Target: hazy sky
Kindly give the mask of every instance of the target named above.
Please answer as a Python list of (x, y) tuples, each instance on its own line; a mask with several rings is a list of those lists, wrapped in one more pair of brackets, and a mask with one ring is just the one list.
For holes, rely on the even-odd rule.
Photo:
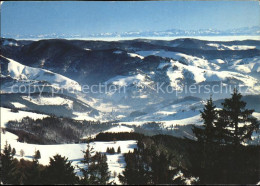
[(227, 29), (243, 27), (260, 25), (260, 7), (258, 1), (192, 1), (160, 1), (128, 2), (87, 2), (80, 1), (76, 2), (4, 2), (1, 7), (1, 34), (41, 34), (59, 33), (72, 34), (85, 34), (109, 32), (142, 31), (152, 30), (157, 31), (175, 28), (184, 29), (200, 29), (209, 28), (222, 30)]

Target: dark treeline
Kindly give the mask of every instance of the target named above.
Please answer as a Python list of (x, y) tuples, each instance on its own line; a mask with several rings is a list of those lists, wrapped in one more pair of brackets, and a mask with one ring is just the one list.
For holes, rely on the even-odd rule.
[(24, 130), (8, 128), (4, 128), (6, 129), (1, 129), (7, 131), (14, 134), (18, 136), (18, 139), (16, 139), (20, 142), (25, 142), (35, 144), (50, 144), (54, 143), (53, 141), (45, 138), (41, 138), (41, 137), (25, 131)]
[[(259, 176), (260, 166), (259, 162), (260, 148), (259, 146), (241, 146), (210, 144), (202, 143), (188, 139), (183, 139), (165, 135), (155, 135), (157, 136), (147, 137), (138, 141), (138, 148), (131, 152), (125, 154), (126, 167), (122, 175), (118, 176), (123, 184), (185, 184), (189, 183), (198, 184), (256, 184), (259, 180)], [(183, 176), (176, 177), (180, 171)]]
[(59, 118), (54, 116), (50, 116), (42, 119), (33, 119), (29, 117), (25, 117), (20, 121), (9, 121), (6, 126), (6, 130), (17, 135), (18, 137), (18, 141), (23, 142), (37, 144), (51, 144), (72, 143), (77, 143), (81, 142), (81, 138), (88, 135), (105, 130), (111, 127), (112, 125), (110, 122), (102, 123), (98, 121), (77, 121), (72, 119), (66, 118)]
[(144, 138), (144, 135), (139, 133), (131, 132), (124, 132), (120, 133), (100, 133), (96, 136), (94, 140), (97, 141), (108, 141), (125, 140), (138, 140)]
[(106, 153), (111, 154), (115, 154), (116, 153), (114, 148), (113, 147), (111, 148), (107, 147), (106, 152)]
[(172, 154), (166, 147), (161, 144), (163, 143), (158, 143), (151, 138), (153, 137), (147, 137), (138, 141), (138, 148), (133, 151), (126, 154), (125, 155), (126, 166), (123, 174), (119, 176), (120, 181), (124, 184), (169, 184), (186, 184), (189, 180), (193, 183), (198, 183), (198, 178), (193, 177), (192, 174), (184, 169), (183, 168), (176, 159), (177, 157)]
[(108, 148), (110, 147), (107, 147), (106, 152), (108, 154), (117, 154), (115, 153), (120, 154), (121, 153), (121, 149), (119, 145), (116, 152), (114, 148), (115, 147)]
[(259, 122), (252, 116), (253, 110), (245, 109), (246, 103), (242, 101), (242, 96), (235, 88), (231, 98), (225, 99), (223, 103), (223, 109), (217, 110), (211, 98), (207, 101), (204, 110), (200, 113), (205, 125), (201, 127), (194, 127), (193, 131), (198, 140), (194, 141), (189, 139), (182, 139), (166, 135), (158, 135), (141, 139), (138, 142), (138, 148), (131, 152), (125, 155), (126, 167), (122, 175), (119, 176), (121, 182), (127, 184), (185, 184), (189, 183), (210, 184), (255, 184), (259, 181), (260, 163), (259, 165), (260, 146), (244, 146), (242, 145), (252, 139), (253, 133), (259, 131)]
[[(242, 146), (210, 144), (202, 143), (188, 139), (183, 139), (165, 135), (157, 135), (150, 137), (145, 137), (139, 140), (137, 149), (124, 155), (126, 163), (126, 167), (122, 175), (119, 175), (120, 181), (124, 184), (185, 184), (189, 183), (198, 184), (256, 184), (259, 180), (260, 165), (256, 162), (259, 162), (260, 146)], [(12, 157), (15, 153), (11, 147), (6, 145), (1, 156), (2, 163), (1, 178), (3, 183), (14, 184), (96, 184), (101, 183), (100, 175), (105, 175), (102, 180), (108, 180), (108, 174), (104, 173), (106, 158), (99, 153), (91, 153), (94, 149), (87, 146), (82, 162), (87, 167), (91, 168), (79, 170), (85, 174), (81, 179), (74, 174), (74, 169), (66, 158), (58, 155), (51, 158), (49, 166), (41, 166), (36, 159), (40, 159), (40, 152), (35, 152), (34, 160), (32, 162), (21, 159), (20, 161)]]

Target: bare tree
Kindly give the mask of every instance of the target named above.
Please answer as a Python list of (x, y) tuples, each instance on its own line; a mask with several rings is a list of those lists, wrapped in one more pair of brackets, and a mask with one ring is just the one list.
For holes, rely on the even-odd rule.
[(20, 152), (20, 156), (23, 157), (25, 153), (23, 149), (21, 149)]

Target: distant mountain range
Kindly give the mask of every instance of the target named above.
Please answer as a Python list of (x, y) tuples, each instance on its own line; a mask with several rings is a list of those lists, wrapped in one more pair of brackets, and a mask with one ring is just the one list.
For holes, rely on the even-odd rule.
[(209, 29), (189, 30), (173, 29), (162, 31), (143, 31), (119, 32), (109, 32), (105, 33), (89, 34), (58, 34), (54, 33), (50, 34), (35, 34), (37, 35), (29, 34), (23, 34), (25, 35), (17, 34), (3, 34), (2, 37), (9, 38), (19, 39), (20, 38), (26, 39), (27, 38), (40, 38), (38, 39), (47, 38), (102, 38), (117, 37), (121, 38), (128, 37), (166, 37), (187, 36), (244, 36), (256, 36), (260, 34), (260, 26), (255, 26), (251, 27), (245, 27), (234, 29), (223, 30)]

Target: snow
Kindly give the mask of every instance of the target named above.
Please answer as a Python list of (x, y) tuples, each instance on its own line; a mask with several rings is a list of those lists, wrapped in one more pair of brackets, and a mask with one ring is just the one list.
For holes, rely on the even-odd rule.
[(251, 70), (248, 66), (244, 65), (240, 65), (238, 66), (234, 66), (230, 68), (232, 69), (236, 69), (234, 70), (239, 71), (243, 73), (250, 73), (251, 71)]
[(210, 43), (206, 45), (210, 46), (218, 48), (216, 49), (219, 50), (245, 50), (254, 49), (257, 47), (255, 46), (239, 45), (227, 45), (214, 43)]
[(211, 61), (211, 62), (220, 64), (224, 64), (225, 62), (221, 59), (214, 59), (209, 61)]
[(172, 87), (173, 87), (177, 90), (181, 90), (182, 88), (183, 87), (179, 86), (179, 84), (182, 78), (183, 79), (184, 77), (182, 73), (182, 70), (178, 69), (177, 70), (173, 70), (172, 66), (171, 68), (168, 68), (167, 73), (167, 74), (169, 78), (171, 83), (170, 83)]
[(15, 108), (26, 108), (26, 105), (20, 104), (22, 103), (14, 102), (10, 102), (11, 104), (15, 106)]
[(140, 55), (133, 53), (129, 53), (127, 54), (131, 57), (137, 57), (141, 59), (144, 59), (144, 57)]
[(166, 103), (157, 104), (153, 111), (147, 113), (147, 114), (131, 119), (125, 118), (125, 121), (121, 121), (120, 123), (128, 126), (134, 125), (137, 126), (141, 126), (146, 123), (155, 122), (153, 121), (162, 123), (162, 129), (176, 125), (187, 125), (192, 124), (201, 125), (203, 122), (200, 115), (200, 111), (203, 105), (201, 101), (190, 100), (186, 100), (178, 103), (172, 103), (170, 104)]
[[(72, 161), (72, 165), (76, 167), (76, 166), (80, 161), (84, 155), (82, 151), (86, 150), (87, 144), (81, 143), (83, 144), (72, 144), (50, 145), (41, 145), (22, 143), (17, 141), (17, 136), (6, 131), (5, 134), (1, 134), (1, 141), (5, 143), (1, 143), (1, 149), (3, 149), (6, 141), (10, 144), (12, 148), (15, 148), (17, 153), (14, 158), (20, 159), (23, 158), (27, 160), (32, 160), (34, 154), (36, 150), (39, 150), (41, 154), (41, 159), (39, 159), (39, 163), (45, 165), (49, 165), (49, 158), (55, 156), (53, 155), (59, 154), (67, 157), (69, 161)], [(109, 148), (113, 147), (116, 151), (119, 145), (121, 149), (121, 153), (113, 155), (107, 154), (107, 161), (110, 173), (117, 172), (115, 173), (120, 174), (124, 170), (125, 164), (123, 153), (127, 153), (137, 147), (137, 142), (134, 140), (129, 140), (127, 141), (103, 142), (93, 142), (89, 145), (93, 146), (94, 151), (105, 153), (108, 146)], [(19, 153), (21, 149), (25, 153), (24, 157), (20, 157)], [(113, 180), (118, 184), (120, 183), (117, 177)]]
[[(188, 78), (192, 79), (197, 83), (205, 82), (209, 82), (224, 81), (230, 79), (235, 79), (240, 81), (244, 83), (242, 85), (250, 87), (252, 90), (256, 91), (260, 91), (260, 87), (256, 86), (259, 82), (258, 80), (250, 76), (241, 74), (241, 73), (226, 71), (218, 71), (203, 69), (199, 68), (195, 66), (191, 66), (185, 65), (177, 61), (172, 61), (172, 65), (169, 69), (168, 67), (167, 75), (168, 75), (171, 82), (171, 86), (173, 87), (177, 90), (181, 89), (182, 86), (181, 81), (184, 77), (184, 73), (186, 73), (185, 78)], [(172, 67), (177, 67), (177, 70), (176, 68)]]
[(18, 80), (24, 80), (39, 81), (43, 81), (48, 82), (54, 86), (54, 87), (59, 88), (71, 89), (80, 91), (81, 87), (77, 82), (66, 77), (52, 72), (44, 69), (36, 68), (31, 67), (23, 65), (11, 59), (3, 57), (9, 61), (8, 66), (8, 70), (11, 77)]
[(47, 97), (41, 96), (33, 97), (23, 96), (22, 98), (35, 104), (40, 105), (65, 105), (67, 104), (69, 108), (73, 109), (73, 101), (71, 100), (56, 96), (52, 97)]
[[(97, 119), (92, 117), (88, 116), (88, 113), (84, 112), (75, 112), (73, 109), (73, 101), (69, 99), (67, 99), (57, 96), (50, 97), (40, 96), (22, 96), (23, 99), (28, 101), (37, 105), (51, 105), (49, 106), (56, 105), (65, 105), (67, 109), (69, 109), (73, 111), (73, 115), (75, 115), (73, 118), (73, 119), (78, 120), (82, 120), (97, 121)], [(15, 103), (11, 103), (17, 108), (25, 108), (26, 106), (20, 103), (14, 102)]]
[[(162, 50), (149, 50), (145, 51), (137, 51), (136, 53), (143, 56), (155, 55), (156, 56), (171, 58), (171, 63), (162, 62), (158, 65), (157, 69), (162, 69), (165, 67), (170, 66), (167, 70), (166, 74), (167, 74), (170, 80), (170, 85), (177, 90), (181, 90), (183, 85), (184, 79), (187, 78), (195, 81), (195, 83), (225, 81), (229, 79), (237, 80), (242, 82), (241, 85), (246, 86), (251, 88), (248, 92), (255, 92), (260, 91), (259, 82), (260, 81), (252, 77), (242, 74), (248, 74), (252, 72), (260, 72), (260, 57), (258, 56), (253, 58), (235, 59), (226, 59), (225, 61), (221, 59), (212, 59), (208, 61), (206, 59), (188, 55), (181, 53)], [(245, 49), (234, 45), (232, 49)], [(231, 69), (233, 71), (226, 71)]]
[(148, 122), (146, 121), (121, 121), (120, 124), (128, 125), (131, 126), (135, 125), (136, 126), (141, 126), (146, 123)]
[(135, 52), (142, 56), (148, 56), (152, 55), (157, 56), (170, 58), (177, 61), (181, 61), (188, 65), (196, 66), (199, 67), (207, 69), (210, 69), (209, 63), (207, 60), (200, 58), (192, 56), (177, 52), (174, 52), (162, 50), (149, 50), (147, 51), (139, 51)]
[(111, 112), (111, 111), (114, 107), (115, 106), (111, 103), (105, 103), (101, 101), (103, 100), (98, 100), (96, 99), (91, 102), (88, 102), (90, 106), (95, 108), (102, 112)]
[(112, 78), (105, 82), (105, 84), (112, 84), (117, 85), (123, 87), (123, 86), (127, 86), (131, 84), (138, 83), (146, 84), (149, 82), (146, 82), (145, 77), (145, 76), (141, 74), (136, 74), (138, 75), (128, 76), (117, 76), (113, 78)]
[(181, 114), (180, 117), (183, 116), (183, 119), (181, 119), (175, 118), (171, 116), (167, 117), (163, 116), (152, 116), (152, 114), (146, 118), (145, 117), (141, 118), (139, 119), (141, 120), (136, 119), (136, 121), (125, 121), (119, 122), (122, 124), (131, 126), (135, 125), (136, 126), (141, 126), (144, 124), (154, 122), (159, 122), (163, 124), (163, 128), (165, 128), (169, 127), (173, 125), (189, 125), (191, 124), (200, 125), (204, 122), (201, 119), (200, 115), (197, 111), (196, 114), (193, 116), (189, 115), (185, 115), (188, 113)]
[(45, 117), (47, 117), (47, 115), (34, 113), (25, 111), (20, 111), (16, 113), (17, 112), (11, 112), (11, 109), (0, 107), (1, 119), (1, 127), (5, 127), (5, 125), (8, 121), (15, 120), (21, 120), (23, 118), (28, 116), (34, 119), (41, 119)]
[[(191, 109), (192, 107), (196, 108), (200, 106), (201, 106), (201, 102), (197, 101), (183, 101), (183, 102), (166, 106), (162, 105), (158, 105), (156, 111), (149, 113), (145, 115), (141, 116), (135, 118), (135, 121), (142, 122), (144, 123), (138, 123), (141, 125), (145, 123), (146, 122), (150, 122), (157, 121), (163, 123), (165, 127), (178, 124), (179, 125), (196, 124), (198, 125), (202, 123), (199, 110), (198, 109), (192, 110)], [(123, 123), (126, 124), (128, 123)]]
[(260, 113), (258, 112), (253, 112), (252, 116), (258, 119), (259, 121), (260, 119)]
[(3, 45), (6, 46), (19, 46), (18, 43), (6, 40), (4, 40)]
[(253, 58), (234, 59), (230, 60), (231, 66), (230, 65), (229, 69), (235, 70), (239, 72), (249, 74), (247, 73), (255, 72), (259, 73), (260, 71), (260, 57), (258, 56), (257, 56)]
[(184, 180), (185, 184), (187, 185), (191, 185), (199, 181), (199, 177), (188, 177), (190, 178), (185, 177), (183, 173), (180, 171), (174, 176), (173, 180), (177, 179), (178, 178), (182, 178), (180, 179)]
[(84, 112), (75, 112), (74, 110), (73, 114), (77, 116), (73, 117), (73, 119), (78, 120), (82, 120), (80, 121), (84, 120), (91, 121), (96, 121), (98, 120), (94, 118), (89, 116)]
[[(248, 76), (244, 76), (242, 77), (241, 73), (247, 74), (253, 72), (260, 72), (260, 57), (258, 56), (253, 58), (235, 59), (226, 59), (228, 60), (216, 59), (206, 60), (206, 59), (188, 55), (182, 53), (160, 50), (149, 50), (145, 51), (137, 51), (137, 53), (143, 56), (155, 55), (156, 56), (171, 58), (172, 66), (176, 66), (178, 67), (177, 71), (176, 69), (168, 68), (167, 74), (171, 82), (171, 86), (176, 88), (178, 91), (180, 88), (180, 83), (183, 78), (188, 76), (182, 74), (187, 71), (191, 78), (193, 77), (196, 83), (207, 81), (211, 82), (212, 81), (223, 81), (228, 79), (228, 78), (241, 80), (247, 86), (253, 87), (257, 82), (257, 80)], [(170, 64), (162, 61), (156, 69), (162, 69)], [(228, 69), (234, 70), (240, 73), (225, 71), (221, 71), (222, 68), (225, 68), (226, 65), (229, 65)], [(250, 78), (251, 83), (245, 79)]]
[[(148, 50), (146, 51), (137, 51), (136, 53), (142, 56), (145, 56), (146, 57), (151, 55), (163, 57), (175, 59), (177, 56), (177, 58), (181, 58), (182, 57), (177, 55), (182, 53), (180, 53), (174, 52), (162, 50)], [(184, 55), (186, 54), (181, 54)]]
[(148, 95), (143, 95), (145, 94), (141, 95), (140, 94), (139, 98), (144, 99), (148, 98)]
[(127, 132), (133, 132), (134, 130), (134, 129), (129, 127), (118, 125), (120, 126), (113, 127), (107, 130), (103, 131), (103, 133), (109, 132), (112, 133)]
[(171, 65), (169, 63), (165, 63), (163, 62), (159, 64), (157, 68), (158, 69), (163, 69), (165, 67)]

